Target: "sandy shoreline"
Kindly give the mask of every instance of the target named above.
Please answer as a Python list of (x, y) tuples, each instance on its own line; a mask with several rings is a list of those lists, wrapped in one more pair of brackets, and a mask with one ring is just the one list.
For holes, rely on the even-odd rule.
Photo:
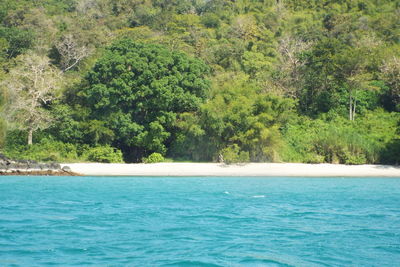
[(240, 176), (293, 177), (297, 176), (302, 177), (400, 177), (400, 167), (396, 166), (380, 165), (349, 165), (327, 164), (310, 164), (288, 163), (252, 163), (244, 165), (227, 165), (215, 163), (167, 163), (145, 164), (116, 164), (94, 163), (73, 163), (69, 164), (61, 164), (62, 166), (69, 166), (73, 172), (89, 176)]

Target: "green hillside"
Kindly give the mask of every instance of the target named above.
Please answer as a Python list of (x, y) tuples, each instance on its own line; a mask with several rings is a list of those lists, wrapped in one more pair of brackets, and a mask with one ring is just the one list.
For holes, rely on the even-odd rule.
[(289, 162), (361, 164), (368, 163), (396, 164), (400, 162), (400, 1), (386, 0), (167, 0), (0, 0), (0, 151), (10, 157), (46, 161), (150, 162), (164, 157), (179, 161), (216, 161), (222, 158), (227, 162)]

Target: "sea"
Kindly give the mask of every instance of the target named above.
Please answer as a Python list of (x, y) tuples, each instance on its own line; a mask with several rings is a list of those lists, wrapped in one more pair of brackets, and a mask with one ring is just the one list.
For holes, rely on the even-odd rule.
[(0, 180), (0, 266), (212, 266), (400, 266), (400, 178), (345, 178), (201, 177), (35, 177), (2, 176)]

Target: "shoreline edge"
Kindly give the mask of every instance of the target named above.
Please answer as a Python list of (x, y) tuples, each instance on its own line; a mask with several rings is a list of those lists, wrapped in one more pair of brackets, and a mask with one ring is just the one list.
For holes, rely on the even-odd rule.
[(231, 176), (274, 177), (396, 177), (400, 178), (400, 166), (382, 165), (351, 165), (329, 164), (314, 164), (292, 163), (252, 163), (236, 165), (229, 165), (218, 163), (164, 163), (142, 164), (144, 163), (132, 164), (102, 163), (62, 163), (60, 167), (68, 166), (71, 172), (87, 176)]

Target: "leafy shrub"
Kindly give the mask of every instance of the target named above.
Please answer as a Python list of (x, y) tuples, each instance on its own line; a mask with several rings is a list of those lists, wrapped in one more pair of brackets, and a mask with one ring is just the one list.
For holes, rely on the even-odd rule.
[(239, 146), (237, 144), (233, 144), (221, 150), (220, 154), (222, 155), (224, 162), (224, 163), (228, 164), (239, 163), (245, 163), (250, 161), (250, 159), (249, 152), (245, 151), (241, 151)]
[[(44, 138), (39, 143), (35, 143), (29, 146), (25, 144), (14, 143), (12, 147), (11, 145), (5, 147), (4, 152), (8, 157), (15, 159), (26, 159), (39, 161), (44, 162), (48, 161), (67, 162), (80, 160), (79, 159), (77, 146), (73, 144), (65, 143)], [(14, 134), (6, 137), (14, 140), (18, 134)], [(8, 139), (7, 143), (11, 141)]]
[(5, 136), (5, 128), (6, 128), (4, 120), (1, 117), (0, 120), (0, 148), (2, 148), (4, 144)]
[(164, 157), (159, 153), (155, 153), (157, 152), (150, 154), (146, 159), (146, 157), (142, 159), (143, 163), (157, 163), (165, 161)]
[(220, 20), (218, 16), (214, 14), (210, 13), (211, 14), (205, 14), (205, 15), (201, 17), (201, 20), (202, 24), (208, 28), (218, 28), (220, 25)]
[(12, 131), (7, 134), (6, 143), (4, 150), (4, 154), (10, 158), (15, 159), (25, 159), (34, 160), (42, 162), (54, 161), (59, 162), (71, 162), (88, 161), (108, 163), (118, 163), (123, 162), (122, 152), (110, 146), (102, 146), (92, 147), (85, 145), (65, 143), (46, 138), (43, 138), (36, 143), (29, 145), (26, 144), (26, 134), (19, 131)]
[(123, 163), (123, 158), (122, 153), (121, 151), (110, 146), (96, 146), (98, 147), (93, 147), (88, 149), (84, 154), (87, 159), (87, 160), (95, 162), (106, 163)]
[(394, 139), (386, 145), (385, 149), (381, 152), (381, 163), (388, 164), (400, 164), (400, 139), (398, 138), (396, 139)]
[(286, 145), (281, 154), (284, 161), (295, 162), (316, 163), (325, 162), (330, 163), (353, 164), (378, 163), (396, 163), (393, 151), (387, 148), (390, 143), (399, 136), (396, 132), (399, 115), (395, 113), (389, 113), (379, 109), (372, 112), (368, 112), (362, 117), (357, 118), (356, 121), (350, 121), (344, 118), (338, 117), (327, 120), (318, 119), (314, 120), (303, 118), (293, 124), (287, 125), (283, 132)]

